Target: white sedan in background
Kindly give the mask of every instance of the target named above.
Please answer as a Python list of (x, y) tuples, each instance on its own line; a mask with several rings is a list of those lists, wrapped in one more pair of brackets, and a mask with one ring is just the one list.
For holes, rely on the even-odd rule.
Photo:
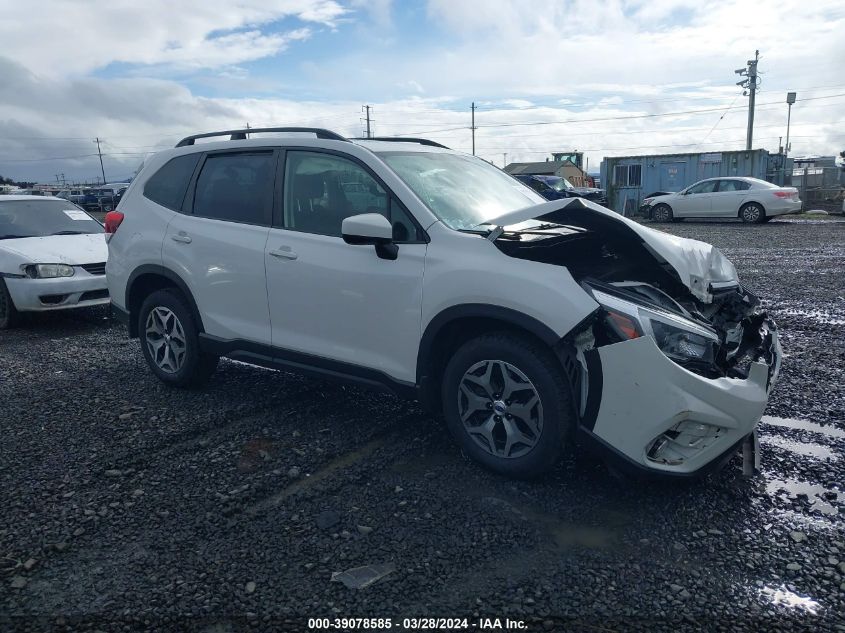
[(0, 330), (14, 326), (20, 312), (62, 310), (110, 303), (104, 271), (108, 252), (102, 225), (74, 204), (61, 198), (21, 195), (0, 195)]
[(679, 192), (647, 198), (642, 203), (650, 208), (650, 217), (657, 222), (666, 222), (683, 218), (739, 218), (748, 223), (763, 223), (775, 216), (798, 212), (803, 207), (797, 189), (793, 187), (781, 187), (759, 179), (748, 177), (724, 177), (702, 180)]

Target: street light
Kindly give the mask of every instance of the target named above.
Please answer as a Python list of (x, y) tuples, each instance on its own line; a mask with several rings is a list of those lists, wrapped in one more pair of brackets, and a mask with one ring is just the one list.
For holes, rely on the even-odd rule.
[(788, 105), (788, 117), (786, 139), (785, 151), (784, 155), (786, 156), (789, 152), (790, 148), (789, 141), (790, 128), (791, 116), (791, 106), (795, 103), (796, 99), (796, 92), (788, 92), (786, 102)]

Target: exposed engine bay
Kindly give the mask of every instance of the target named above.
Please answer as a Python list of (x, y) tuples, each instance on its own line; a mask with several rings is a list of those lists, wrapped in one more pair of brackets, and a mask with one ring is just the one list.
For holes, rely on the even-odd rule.
[(495, 245), (508, 256), (566, 267), (572, 276), (601, 307), (579, 332), (592, 334), (591, 345), (597, 347), (650, 335), (667, 357), (687, 369), (708, 378), (747, 378), (751, 362), (762, 361), (773, 367), (773, 324), (759, 308), (759, 299), (736, 281), (709, 282), (706, 290), (695, 288), (696, 279), (684, 282), (677, 270), (624, 223), (573, 205), (537, 218), (534, 225), (516, 230), (502, 229), (491, 237)]

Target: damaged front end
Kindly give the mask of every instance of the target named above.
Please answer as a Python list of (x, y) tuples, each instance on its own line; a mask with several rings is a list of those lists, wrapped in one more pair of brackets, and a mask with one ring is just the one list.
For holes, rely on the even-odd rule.
[(760, 308), (758, 299), (738, 282), (733, 265), (716, 249), (705, 243), (664, 235), (580, 203), (551, 212), (515, 230), (502, 229), (494, 238), (495, 245), (508, 256), (564, 266), (598, 306), (592, 317), (568, 336), (583, 367), (580, 394), (581, 429), (587, 440), (643, 469), (681, 475), (699, 474), (731, 457), (743, 440), (752, 436), (780, 370), (780, 347), (774, 322)]

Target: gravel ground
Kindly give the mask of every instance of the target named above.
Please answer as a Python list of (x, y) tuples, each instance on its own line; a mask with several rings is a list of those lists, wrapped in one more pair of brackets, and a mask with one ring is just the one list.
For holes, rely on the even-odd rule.
[[(685, 223), (659, 226), (670, 232), (713, 242), (734, 261), (744, 281), (764, 299), (781, 327), (786, 360), (762, 429), (764, 474), (748, 481), (740, 476), (738, 459), (723, 472), (693, 484), (623, 482), (591, 459), (566, 459), (541, 482), (514, 482), (489, 473), (464, 458), (438, 423), (413, 406), (386, 396), (224, 361), (206, 391), (184, 392), (163, 387), (146, 368), (138, 344), (100, 310), (30, 319), (21, 329), (0, 334), (0, 629), (53, 630), (306, 630), (308, 617), (390, 616), (399, 630), (402, 617), (508, 617), (525, 621), (528, 630), (790, 630), (845, 631), (845, 389), (842, 382), (845, 353), (845, 222), (784, 220), (757, 227), (731, 223)], [(380, 583), (358, 590), (330, 580), (333, 572), (382, 563), (396, 566)]]

